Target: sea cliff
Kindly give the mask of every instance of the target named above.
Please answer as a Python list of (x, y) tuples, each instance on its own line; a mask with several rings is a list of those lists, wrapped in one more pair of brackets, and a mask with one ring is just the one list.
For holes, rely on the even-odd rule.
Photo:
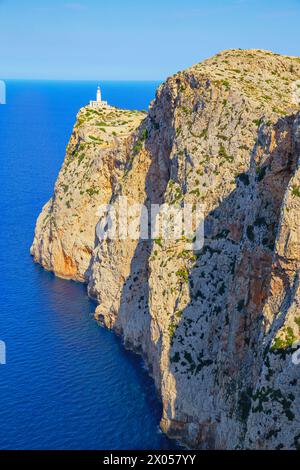
[[(298, 96), (300, 73), (300, 59), (258, 50), (228, 50), (169, 78), (159, 88), (148, 114), (110, 108), (99, 111), (86, 107), (80, 111), (68, 146), (65, 160), (57, 180), (53, 197), (44, 207), (38, 219), (31, 252), (36, 261), (59, 276), (87, 282), (89, 294), (98, 301), (95, 317), (104, 325), (123, 335), (125, 344), (143, 354), (153, 376), (163, 404), (162, 428), (169, 436), (179, 439), (189, 446), (207, 449), (291, 449), (300, 447), (299, 367), (292, 360), (296, 341), (300, 339), (299, 235), (300, 193), (300, 102)], [(203, 204), (205, 208), (205, 244), (200, 252), (185, 251), (185, 240), (97, 240), (95, 228), (98, 221), (97, 207), (101, 204), (117, 204), (121, 196), (127, 196), (128, 203), (157, 204)]]

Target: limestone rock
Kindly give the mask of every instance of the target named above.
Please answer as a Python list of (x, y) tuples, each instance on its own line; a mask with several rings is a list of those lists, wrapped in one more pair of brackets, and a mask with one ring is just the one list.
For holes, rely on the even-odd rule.
[[(125, 344), (143, 353), (162, 399), (163, 407), (162, 430), (190, 446), (208, 449), (267, 448), (300, 448), (299, 368), (292, 361), (296, 341), (300, 339), (299, 286), (300, 251), (299, 246), (300, 180), (300, 122), (298, 88), (300, 77), (300, 59), (258, 50), (226, 51), (169, 78), (158, 90), (147, 117), (138, 125), (143, 116), (136, 114), (131, 134), (103, 144), (87, 137), (91, 130), (80, 131), (80, 117), (70, 142), (65, 162), (57, 182), (54, 197), (44, 208), (38, 220), (32, 252), (36, 260), (59, 275), (87, 281), (89, 294), (98, 300), (95, 316), (104, 325), (123, 335)], [(95, 240), (96, 217), (93, 207), (108, 200), (116, 207), (125, 195), (129, 203), (158, 204), (205, 204), (205, 245), (199, 252), (186, 251), (184, 237), (173, 242), (169, 240)], [(84, 172), (76, 161), (81, 155), (82, 139), (87, 147), (89, 166)], [(100, 194), (86, 195), (86, 184)]]
[(33, 244), (30, 251), (34, 259), (47, 269), (52, 271), (58, 276), (87, 282), (89, 278), (91, 256), (95, 243), (95, 227), (99, 218), (97, 210), (100, 205), (108, 203), (114, 187), (123, 173), (129, 146), (132, 139), (131, 135), (145, 117), (145, 113), (108, 107), (93, 109), (88, 106), (80, 110), (68, 145), (65, 159), (57, 180), (53, 197), (44, 207), (38, 219)]

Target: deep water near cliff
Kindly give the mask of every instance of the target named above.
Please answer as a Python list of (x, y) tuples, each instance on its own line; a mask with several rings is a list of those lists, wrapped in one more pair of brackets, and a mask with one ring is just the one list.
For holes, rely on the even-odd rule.
[[(120, 340), (111, 332), (98, 327), (92, 317), (95, 307), (88, 298), (84, 285), (58, 279), (32, 262), (28, 252), (37, 215), (45, 201), (51, 194), (54, 182), (64, 157), (65, 149), (78, 109), (94, 96), (96, 83), (58, 82), (22, 82), (8, 81), (7, 86), (7, 105), (0, 107), (0, 190), (2, 203), (0, 249), (1, 286), (0, 291), (0, 340), (5, 341), (7, 348), (7, 364), (0, 367), (0, 449), (54, 448), (59, 449), (91, 449), (164, 448), (175, 447), (158, 429), (161, 411), (152, 382), (139, 357), (125, 350)], [(103, 93), (114, 105), (135, 109), (147, 108), (156, 87), (157, 83), (103, 83)]]

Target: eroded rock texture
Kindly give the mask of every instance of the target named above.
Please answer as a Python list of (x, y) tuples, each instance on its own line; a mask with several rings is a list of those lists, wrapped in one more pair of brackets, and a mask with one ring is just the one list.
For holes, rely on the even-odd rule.
[(111, 108), (93, 109), (89, 107), (80, 109), (68, 146), (64, 162), (55, 185), (54, 195), (44, 207), (37, 221), (34, 241), (30, 251), (34, 259), (47, 269), (52, 271), (58, 276), (87, 282), (89, 278), (91, 255), (95, 245), (95, 227), (99, 219), (97, 208), (101, 205), (109, 203), (112, 192), (120, 177), (124, 172), (128, 148), (132, 140), (131, 133), (137, 127), (145, 116), (142, 112)]
[[(300, 253), (299, 245), (300, 183), (300, 117), (297, 91), (300, 78), (300, 59), (256, 50), (247, 51), (237, 50), (224, 52), (169, 78), (159, 89), (147, 117), (136, 112), (124, 135), (111, 135), (108, 144), (89, 138), (91, 125), (100, 130), (100, 119), (107, 121), (108, 116), (93, 116), (86, 108), (80, 114), (56, 185), (54, 198), (45, 206), (38, 220), (32, 251), (36, 261), (62, 276), (87, 281), (90, 295), (97, 299), (96, 319), (123, 335), (125, 343), (144, 354), (163, 401), (162, 430), (191, 446), (210, 449), (261, 448), (298, 448), (300, 443), (299, 367), (292, 362), (295, 342), (300, 338), (299, 283)], [(184, 237), (178, 241), (152, 240), (97, 240), (95, 236), (96, 206), (108, 201), (117, 206), (120, 196), (126, 196), (129, 203), (205, 204), (205, 243), (201, 252), (186, 251)], [(88, 149), (81, 158), (83, 141)]]

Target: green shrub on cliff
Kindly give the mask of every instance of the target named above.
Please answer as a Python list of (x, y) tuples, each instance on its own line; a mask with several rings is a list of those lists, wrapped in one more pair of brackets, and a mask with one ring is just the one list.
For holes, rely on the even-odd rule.
[(181, 282), (188, 282), (188, 278), (189, 274), (188, 269), (185, 267), (183, 267), (176, 272), (176, 276), (178, 277)]
[(292, 187), (292, 195), (298, 197), (300, 197), (300, 186), (294, 185)]
[(297, 338), (294, 334), (292, 327), (288, 326), (284, 331), (284, 335), (286, 335), (282, 338), (280, 337), (276, 337), (271, 348), (272, 353), (273, 352), (279, 349), (286, 349), (292, 346), (295, 342)]

